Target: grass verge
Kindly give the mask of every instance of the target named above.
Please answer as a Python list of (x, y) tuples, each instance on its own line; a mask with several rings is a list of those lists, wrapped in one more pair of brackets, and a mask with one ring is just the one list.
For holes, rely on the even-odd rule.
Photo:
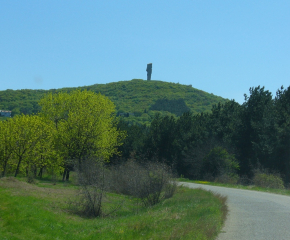
[(277, 194), (286, 195), (290, 196), (290, 190), (288, 189), (278, 189), (268, 188), (258, 187), (254, 185), (248, 185), (248, 186), (236, 184), (226, 184), (222, 183), (214, 182), (203, 181), (191, 180), (184, 178), (179, 178), (178, 181), (185, 182), (189, 182), (201, 184), (205, 184), (215, 186), (227, 187), (232, 188), (242, 189), (258, 191), (265, 192), (273, 193)]
[(73, 212), (68, 205), (68, 199), (72, 199), (75, 196), (76, 186), (59, 184), (55, 185), (43, 182), (36, 185), (32, 185), (14, 178), (2, 178), (0, 181), (0, 239), (119, 239), (214, 239), (219, 232), (225, 219), (227, 211), (226, 204), (226, 198), (200, 189), (192, 189), (180, 187), (176, 195), (150, 208), (145, 208), (137, 204), (136, 199), (131, 198), (123, 195), (109, 194), (106, 200), (105, 207), (109, 210), (112, 205), (122, 202), (122, 207), (108, 217), (90, 219), (81, 217)]

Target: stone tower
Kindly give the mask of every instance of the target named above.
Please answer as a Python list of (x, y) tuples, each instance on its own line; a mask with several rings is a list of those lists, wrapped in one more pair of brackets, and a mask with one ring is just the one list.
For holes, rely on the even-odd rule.
[(148, 63), (147, 66), (146, 70), (147, 72), (147, 80), (151, 80), (152, 68), (152, 63)]

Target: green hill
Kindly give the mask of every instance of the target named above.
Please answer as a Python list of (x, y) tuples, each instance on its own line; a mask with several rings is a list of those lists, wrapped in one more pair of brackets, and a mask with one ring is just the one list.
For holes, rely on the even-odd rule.
[[(217, 104), (219, 102), (223, 103), (228, 100), (221, 97), (216, 96), (194, 88), (190, 86), (179, 84), (160, 81), (147, 81), (139, 79), (134, 79), (130, 81), (122, 81), (105, 84), (96, 84), (90, 86), (78, 87), (78, 89), (86, 89), (103, 94), (110, 98), (116, 105), (117, 115), (123, 116), (130, 122), (149, 123), (156, 112), (160, 112), (162, 115), (167, 114), (176, 116), (180, 116), (182, 113), (190, 110), (194, 113), (210, 112), (213, 104)], [(37, 113), (40, 109), (38, 102), (44, 94), (48, 92), (71, 91), (77, 88), (61, 88), (63, 89), (39, 90), (10, 90), (0, 91), (0, 109), (12, 111), (12, 115), (21, 114), (19, 113), (30, 114)]]

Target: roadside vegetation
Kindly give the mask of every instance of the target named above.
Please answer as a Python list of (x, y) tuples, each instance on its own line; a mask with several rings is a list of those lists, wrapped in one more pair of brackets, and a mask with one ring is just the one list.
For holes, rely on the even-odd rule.
[(194, 114), (190, 112), (185, 113), (178, 118), (168, 116), (156, 115), (151, 122), (150, 126), (131, 125), (123, 121), (118, 124), (118, 128), (128, 133), (123, 145), (119, 146), (122, 156), (112, 156), (111, 162), (120, 161), (133, 157), (138, 161), (143, 160), (163, 162), (171, 166), (178, 176), (183, 176), (189, 179), (234, 184), (239, 184), (282, 189), (284, 187), (288, 188), (290, 183), (290, 109), (290, 87), (278, 89), (275, 96), (263, 87), (251, 87), (249, 96), (245, 95), (245, 102), (240, 104), (232, 100), (222, 104), (213, 105), (211, 113)]
[[(50, 189), (68, 189), (67, 194), (58, 193), (65, 199), (56, 207), (61, 214), (68, 214), (74, 219), (85, 219), (87, 226), (92, 226), (88, 219), (102, 219), (109, 224), (111, 229), (115, 229), (108, 219), (118, 219), (120, 226), (129, 218), (136, 219), (141, 216), (141, 223), (136, 228), (136, 236), (129, 229), (125, 239), (136, 239), (149, 236), (156, 238), (154, 234), (163, 234), (166, 239), (191, 239), (194, 233), (186, 229), (195, 229), (194, 224), (186, 222), (184, 226), (175, 228), (173, 222), (183, 218), (190, 219), (184, 212), (190, 212), (187, 206), (192, 207), (191, 201), (203, 202), (202, 197), (206, 198), (209, 204), (201, 207), (204, 211), (195, 214), (193, 223), (214, 211), (216, 215), (214, 228), (210, 219), (205, 221), (204, 233), (198, 233), (194, 239), (210, 239), (218, 233), (226, 212), (224, 208), (225, 198), (208, 193), (177, 188), (173, 178), (179, 176), (187, 179), (215, 184), (275, 192), (288, 194), (290, 179), (289, 149), (290, 139), (290, 87), (278, 89), (275, 98), (262, 87), (250, 88), (250, 96), (245, 96), (245, 102), (241, 105), (232, 100), (213, 105), (211, 111), (203, 113), (186, 112), (177, 117), (181, 112), (160, 113), (151, 118), (149, 124), (135, 124), (128, 120), (130, 116), (119, 118), (120, 108), (116, 107), (108, 97), (85, 90), (56, 91), (47, 93), (39, 102), (39, 111), (33, 115), (17, 115), (4, 121), (0, 121), (0, 166), (1, 176), (25, 176), (27, 183), (34, 184), (44, 178), (44, 174), (51, 174)], [(168, 107), (184, 109), (190, 106), (178, 98), (176, 102), (171, 99), (156, 101), (150, 111)], [(11, 189), (3, 188), (3, 205), (0, 201), (1, 210), (17, 207), (8, 204), (10, 198), (18, 201)], [(156, 87), (163, 83), (134, 80), (131, 84), (143, 84)], [(47, 206), (52, 203), (49, 199), (40, 201), (38, 196), (29, 196), (35, 203), (46, 202)], [(175, 213), (176, 217), (168, 228), (164, 221)], [(103, 234), (101, 227), (85, 233), (86, 238), (93, 232)], [(9, 228), (13, 221), (7, 221), (5, 226), (1, 218), (0, 225)], [(211, 198), (219, 202), (219, 207), (214, 207)], [(156, 222), (148, 220), (154, 215), (158, 216)], [(121, 92), (128, 89), (125, 82), (123, 87)], [(112, 235), (99, 235), (109, 239)], [(71, 174), (76, 174), (72, 184)], [(118, 234), (125, 232), (121, 226)], [(59, 184), (60, 175), (63, 183)], [(74, 192), (71, 199), (70, 190)], [(202, 225), (196, 225), (202, 230)], [(32, 213), (27, 213), (28, 218)], [(131, 228), (126, 225), (125, 229)]]
[[(227, 209), (225, 204), (226, 198), (198, 189), (193, 189), (178, 187), (175, 195), (151, 207), (147, 207), (133, 196), (108, 192), (103, 203), (103, 212), (109, 214), (94, 218), (80, 214), (71, 206), (71, 202), (77, 200), (80, 187), (73, 180), (77, 177), (73, 175), (70, 181), (62, 182), (61, 180), (51, 181), (51, 176), (35, 180), (35, 184), (28, 184), (25, 178), (4, 177), (0, 179), (0, 239), (152, 239), (214, 239), (220, 231), (226, 215)], [(115, 206), (119, 206), (115, 211), (111, 211)]]
[(214, 182), (207, 181), (191, 180), (187, 178), (178, 178), (177, 180), (181, 182), (189, 182), (201, 184), (205, 184), (215, 186), (220, 186), (225, 187), (242, 189), (258, 191), (266, 192), (290, 196), (290, 189), (284, 186), (284, 183), (282, 179), (279, 174), (273, 174), (269, 173), (266, 171), (263, 172), (259, 170), (258, 169), (254, 175), (253, 179), (239, 179), (233, 183), (233, 181), (232, 180), (228, 181), (220, 181), (220, 179), (216, 179)]
[(105, 96), (88, 91), (75, 90), (69, 93), (61, 92), (54, 94), (47, 94), (40, 101), (41, 111), (35, 115), (17, 115), (5, 121), (0, 121), (0, 168), (1, 172), (0, 187), (0, 239), (142, 239), (146, 238), (165, 239), (213, 239), (219, 233), (226, 216), (226, 198), (201, 190), (191, 190), (177, 186), (171, 166), (164, 162), (135, 159), (133, 155), (126, 161), (109, 161), (116, 156), (121, 156), (121, 151), (117, 148), (122, 145), (127, 133), (118, 127), (114, 104)]

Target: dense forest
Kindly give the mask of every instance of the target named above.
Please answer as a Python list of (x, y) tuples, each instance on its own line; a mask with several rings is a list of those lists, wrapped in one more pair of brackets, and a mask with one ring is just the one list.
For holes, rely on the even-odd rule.
[(251, 89), (249, 96), (245, 95), (245, 101), (241, 105), (233, 100), (213, 105), (211, 112), (196, 114), (188, 112), (177, 118), (157, 114), (152, 121), (150, 126), (140, 125), (130, 125), (122, 120), (119, 124), (119, 128), (127, 131), (128, 135), (123, 145), (118, 148), (123, 154), (112, 159), (112, 163), (129, 159), (135, 159), (139, 161), (155, 161), (164, 162), (173, 167), (178, 175), (182, 175), (188, 178), (197, 179), (213, 180), (223, 177), (231, 178), (235, 181), (247, 181), (253, 177), (255, 171), (262, 171), (274, 174), (280, 174), (286, 183), (290, 183), (290, 87), (278, 90), (274, 98), (270, 92), (259, 86)]
[(210, 112), (212, 104), (217, 104), (218, 102), (225, 103), (227, 100), (194, 88), (190, 86), (178, 84), (159, 81), (146, 81), (138, 79), (134, 79), (130, 81), (123, 81), (105, 84), (97, 84), (90, 86), (75, 88), (52, 89), (47, 91), (43, 90), (12, 90), (0, 91), (0, 109), (12, 111), (12, 116), (22, 114), (34, 114), (40, 112), (39, 100), (48, 92), (54, 93), (61, 92), (70, 92), (76, 89), (84, 90), (84, 89), (105, 95), (116, 105), (117, 115), (122, 116), (132, 123), (140, 123), (149, 125), (156, 112), (164, 115), (180, 116), (184, 112), (190, 111), (194, 114), (204, 112)]
[[(78, 91), (100, 92), (116, 103), (117, 110), (111, 110), (114, 115), (125, 116), (118, 118), (118, 128), (120, 132), (126, 133), (126, 137), (121, 144), (115, 146), (117, 154), (110, 155), (110, 164), (120, 163), (132, 159), (141, 163), (151, 161), (165, 163), (170, 166), (177, 175), (193, 179), (215, 180), (225, 178), (233, 182), (239, 181), (246, 183), (259, 171), (275, 174), (280, 174), (286, 184), (290, 184), (290, 86), (286, 89), (280, 87), (273, 98), (272, 93), (259, 86), (250, 88), (249, 96), (245, 95), (244, 104), (239, 104), (233, 100), (229, 101), (184, 85), (154, 81), (133, 80), (129, 81), (79, 88)], [(28, 115), (45, 111), (43, 104), (38, 99), (59, 94), (68, 94), (73, 93), (75, 89), (61, 89), (59, 90), (50, 90), (48, 95), (44, 95), (48, 91), (38, 90), (1, 91), (1, 109), (14, 111), (14, 115), (21, 113)], [(75, 124), (68, 128), (71, 132), (74, 125), (78, 125), (79, 110), (71, 121)], [(62, 117), (57, 115), (55, 121), (66, 116), (69, 110), (65, 110)], [(81, 110), (86, 117), (86, 104), (83, 104)], [(74, 158), (75, 153), (71, 152), (70, 158)], [(213, 104), (209, 110), (208, 102)], [(54, 112), (46, 116), (54, 116)]]

